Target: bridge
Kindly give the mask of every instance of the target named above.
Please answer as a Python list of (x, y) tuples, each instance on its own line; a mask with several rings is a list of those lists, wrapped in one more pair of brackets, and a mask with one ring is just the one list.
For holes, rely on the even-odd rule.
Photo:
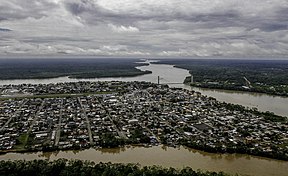
[(173, 84), (185, 84), (182, 82), (183, 83), (178, 82), (180, 83), (173, 83), (175, 82), (172, 83), (168, 82), (170, 83), (166, 82), (162, 83), (165, 84), (170, 84), (168, 85)]
[[(160, 80), (164, 80), (165, 81), (161, 84), (184, 84), (184, 82), (171, 82), (168, 80), (159, 76), (158, 77), (158, 84), (160, 84)], [(191, 74), (191, 83), (193, 83), (193, 77)]]

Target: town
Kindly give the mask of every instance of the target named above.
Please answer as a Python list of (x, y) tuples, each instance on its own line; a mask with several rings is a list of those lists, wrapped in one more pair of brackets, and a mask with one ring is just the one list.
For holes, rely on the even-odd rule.
[(176, 88), (170, 88), (166, 85), (143, 82), (136, 82), (104, 81), (102, 82), (84, 82), (49, 84), (28, 84), (0, 86), (0, 152), (48, 151), (83, 149), (93, 147), (97, 148), (102, 147), (107, 148), (128, 145), (142, 145), (146, 146), (163, 145), (174, 147), (181, 145), (210, 152), (243, 153), (279, 159), (288, 160), (288, 127), (287, 118), (283, 121), (270, 121), (262, 116), (251, 111), (232, 109), (226, 104), (218, 101), (213, 98), (202, 95), (198, 92)]

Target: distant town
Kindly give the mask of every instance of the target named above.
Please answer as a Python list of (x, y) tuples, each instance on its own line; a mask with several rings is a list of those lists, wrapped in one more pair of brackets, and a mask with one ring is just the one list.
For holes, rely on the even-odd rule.
[(271, 120), (266, 114), (237, 105), (220, 102), (213, 98), (202, 95), (198, 92), (175, 88), (170, 88), (166, 85), (143, 82), (131, 82), (107, 81), (105, 82), (84, 82), (32, 85), (34, 84), (8, 85), (0, 86), (0, 149), (2, 153), (11, 152), (42, 151), (67, 150), (82, 149), (93, 147), (98, 148), (108, 148), (129, 145), (142, 145), (146, 146), (163, 145), (174, 147), (181, 145), (210, 152), (233, 153), (241, 153), (262, 156), (284, 160), (288, 160), (288, 125), (286, 117), (282, 117), (278, 120)]

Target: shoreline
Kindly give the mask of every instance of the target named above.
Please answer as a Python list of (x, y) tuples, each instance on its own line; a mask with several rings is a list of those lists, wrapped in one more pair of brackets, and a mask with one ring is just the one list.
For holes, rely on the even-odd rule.
[(120, 152), (123, 150), (131, 148), (151, 148), (155, 147), (160, 146), (163, 148), (173, 148), (178, 149), (182, 148), (189, 151), (190, 152), (197, 152), (201, 154), (216, 155), (220, 155), (218, 156), (225, 155), (236, 155), (252, 157), (260, 159), (269, 160), (274, 160), (278, 162), (288, 162), (288, 160), (279, 159), (271, 157), (269, 157), (261, 155), (256, 155), (245, 153), (241, 153), (233, 152), (235, 153), (223, 152), (212, 152), (204, 149), (200, 149), (194, 148), (188, 146), (182, 145), (171, 146), (163, 144), (155, 145), (150, 146), (145, 144), (128, 144), (126, 145), (114, 147), (108, 148), (110, 147), (102, 147), (96, 146), (98, 147), (92, 147), (94, 146), (84, 148), (74, 149), (69, 148), (65, 149), (44, 150), (30, 149), (17, 149), (2, 151), (0, 151), (0, 157), (10, 153), (13, 154), (18, 154), (16, 153), (23, 154), (32, 154), (39, 153), (39, 152), (44, 154), (47, 153), (52, 153), (50, 154), (61, 152), (75, 152), (77, 153), (83, 151), (87, 151), (93, 149), (97, 151), (104, 152), (107, 150), (120, 150)]
[[(22, 151), (20, 149), (19, 153), (26, 153), (27, 151), (26, 150)], [(216, 152), (209, 152), (212, 153), (218, 153)], [(259, 156), (257, 155), (250, 155), (253, 156)], [(200, 151), (206, 151), (204, 150), (206, 149), (202, 150)], [(272, 157), (268, 157), (266, 158), (270, 158)], [(59, 150), (54, 150), (57, 151)], [(219, 152), (222, 153), (224, 152)], [(11, 152), (13, 152), (12, 150)], [(210, 90), (211, 90), (211, 89), (210, 88)], [(37, 149), (37, 151), (38, 151), (38, 150)], [(41, 151), (41, 150), (40, 149), (40, 151)], [(28, 150), (28, 152), (29, 152), (29, 151)]]
[(211, 90), (222, 90), (233, 91), (241, 93), (256, 93), (260, 94), (273, 96), (276, 97), (288, 98), (288, 95), (282, 95), (270, 93), (265, 92), (261, 92), (253, 91), (242, 89), (236, 89), (230, 88), (232, 89), (227, 88), (223, 88), (211, 87), (203, 86), (195, 84), (191, 85), (186, 83), (184, 83), (185, 85), (193, 87), (201, 88)]
[[(240, 88), (229, 88), (221, 87), (224, 85), (219, 85), (217, 88), (217, 85), (210, 84), (209, 86), (204, 86), (200, 85), (204, 83), (200, 82), (197, 82), (198, 84), (193, 83), (195, 84), (192, 85), (188, 83), (190, 82), (186, 80), (190, 79), (190, 76), (186, 76), (188, 77), (184, 78), (183, 84), (194, 87), (203, 88), (211, 90), (215, 89), (220, 90), (226, 90), (237, 91), (244, 92), (259, 93), (267, 95), (269, 95), (281, 97), (288, 98), (288, 93), (284, 94), (285, 95), (274, 93), (270, 93), (266, 91), (254, 91), (250, 89)], [(190, 74), (190, 70), (187, 69), (183, 67), (175, 65), (173, 65), (173, 67), (187, 70)], [(160, 63), (155, 63), (158, 64)]]
[(12, 80), (10, 81), (21, 80), (34, 80), (51, 79), (55, 79), (59, 78), (66, 77), (73, 80), (76, 79), (87, 79), (87, 82), (89, 79), (93, 79), (108, 78), (127, 78), (131, 77), (131, 78), (139, 76), (148, 74), (152, 74), (152, 71), (148, 71), (142, 71), (138, 73), (128, 75), (122, 74), (124, 75), (115, 75), (113, 76), (109, 75), (105, 76), (101, 76), (93, 77), (94, 76), (88, 77), (68, 75), (63, 75), (47, 77), (37, 77), (29, 78), (31, 77), (23, 78), (16, 78), (8, 79), (10, 78), (4, 79), (0, 79), (0, 83), (2, 81), (7, 81)]

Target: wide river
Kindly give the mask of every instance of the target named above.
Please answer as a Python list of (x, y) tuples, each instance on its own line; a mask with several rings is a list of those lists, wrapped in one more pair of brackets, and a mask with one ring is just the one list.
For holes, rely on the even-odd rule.
[[(149, 148), (139, 147), (128, 147), (116, 149), (104, 149), (98, 150), (92, 149), (81, 151), (64, 151), (49, 153), (27, 153), (23, 154), (17, 153), (9, 153), (4, 155), (0, 155), (0, 159), (6, 160), (23, 159), (29, 160), (34, 159), (48, 159), (53, 160), (59, 158), (91, 160), (97, 162), (105, 162), (138, 163), (142, 165), (160, 165), (166, 167), (174, 167), (181, 168), (188, 165), (194, 169), (198, 169), (214, 171), (223, 171), (229, 173), (237, 173), (243, 175), (257, 175), (261, 176), (282, 175), (288, 175), (288, 162), (265, 158), (236, 154), (213, 154), (181, 147), (179, 148), (174, 148), (159, 146)], [(0, 80), (0, 85), (29, 83), (36, 84), (43, 84), (65, 82), (88, 81), (110, 81), (114, 80), (123, 81), (147, 81), (157, 83), (157, 77), (160, 76), (160, 83), (166, 83), (173, 87), (179, 87), (200, 92), (204, 95), (214, 97), (220, 101), (235, 103), (251, 107), (256, 107), (262, 111), (271, 111), (280, 115), (288, 116), (288, 98), (256, 93), (250, 93), (234, 91), (229, 91), (204, 89), (187, 86), (183, 84), (171, 84), (174, 83), (182, 83), (185, 77), (189, 75), (188, 70), (173, 67), (172, 65), (156, 64), (151, 63), (150, 65), (138, 67), (141, 70), (149, 70), (153, 73), (134, 77), (122, 78), (108, 78), (86, 79), (71, 79), (67, 77), (62, 77), (50, 79), (7, 80)]]
[[(276, 114), (284, 116), (288, 116), (288, 98), (278, 96), (274, 96), (260, 93), (256, 93), (236, 91), (222, 90), (211, 89), (207, 89), (192, 87), (182, 84), (186, 76), (190, 76), (188, 70), (173, 67), (172, 65), (160, 64), (153, 64), (153, 62), (147, 66), (136, 67), (143, 71), (147, 70), (152, 71), (152, 74), (148, 74), (134, 77), (120, 77), (104, 78), (82, 79), (72, 79), (67, 77), (63, 77), (48, 79), (35, 79), (13, 80), (0, 80), (0, 85), (15, 84), (15, 85), (24, 83), (41, 84), (55, 83), (66, 82), (89, 81), (110, 81), (114, 80), (123, 81), (146, 81), (156, 83), (160, 75), (160, 83), (167, 83), (171, 87), (178, 87), (196, 91), (200, 92), (204, 95), (210, 96), (215, 98), (220, 101), (223, 101), (231, 103), (239, 104), (250, 107), (255, 107), (262, 111), (270, 111)], [(172, 83), (182, 83), (180, 84), (170, 84)]]

